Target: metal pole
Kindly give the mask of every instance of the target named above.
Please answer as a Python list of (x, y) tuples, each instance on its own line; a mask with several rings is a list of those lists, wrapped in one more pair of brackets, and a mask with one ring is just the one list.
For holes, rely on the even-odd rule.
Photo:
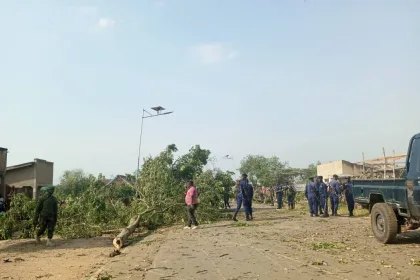
[(137, 181), (139, 173), (140, 163), (141, 148), (142, 138), (143, 128), (144, 116), (145, 110), (143, 109), (142, 117), (141, 128), (140, 136), (139, 140), (138, 157), (137, 169), (136, 176), (136, 181)]

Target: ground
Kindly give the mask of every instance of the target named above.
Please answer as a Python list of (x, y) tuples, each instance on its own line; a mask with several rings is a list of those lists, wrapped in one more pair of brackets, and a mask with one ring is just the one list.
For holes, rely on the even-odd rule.
[(367, 279), (420, 279), (420, 267), (416, 266), (420, 255), (420, 232), (405, 233), (399, 237), (397, 245), (382, 245), (374, 239), (371, 232), (369, 216), (359, 216), (351, 218), (346, 216), (324, 218), (310, 217), (301, 209), (291, 211), (284, 209), (277, 211), (270, 206), (256, 204), (254, 222), (237, 222), (227, 221), (201, 226), (196, 230), (185, 230), (179, 226), (141, 233), (131, 244), (122, 250), (121, 255), (109, 257), (112, 247), (112, 237), (104, 237), (85, 240), (56, 240), (56, 246), (52, 249), (37, 245), (32, 241), (4, 241), (0, 243), (0, 258), (11, 261), (2, 263), (0, 279), (142, 279), (146, 280), (163, 279), (183, 280), (192, 279), (208, 280), (221, 279)]

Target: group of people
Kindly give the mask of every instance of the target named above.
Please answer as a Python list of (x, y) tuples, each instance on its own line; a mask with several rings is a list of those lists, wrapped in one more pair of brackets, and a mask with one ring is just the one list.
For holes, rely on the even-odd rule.
[[(328, 217), (329, 215), (328, 210), (331, 209), (331, 216), (338, 216), (338, 211), (340, 198), (344, 193), (348, 208), (349, 216), (354, 216), (353, 212), (355, 204), (353, 194), (353, 186), (351, 183), (351, 178), (347, 177), (345, 183), (341, 184), (337, 175), (333, 175), (333, 179), (328, 183), (328, 179), (323, 180), (322, 176), (313, 177), (309, 178), (310, 181), (306, 184), (305, 191), (305, 195), (308, 201), (310, 213), (311, 217), (318, 216)], [(330, 207), (328, 207), (328, 202), (330, 202)]]
[[(247, 222), (248, 221), (253, 219), (253, 214), (252, 203), (254, 196), (254, 188), (249, 182), (247, 174), (243, 173), (241, 180), (236, 181), (235, 193), (235, 197), (237, 204), (237, 206), (234, 213), (233, 220), (237, 222), (237, 215), (243, 205), (245, 212)], [(277, 209), (282, 209), (284, 197), (288, 198), (287, 199), (288, 205), (289, 210), (294, 209), (295, 205), (296, 190), (293, 185), (287, 185), (285, 186), (280, 185), (269, 188), (261, 187), (261, 191), (262, 199), (265, 202), (268, 194), (270, 196), (272, 205), (274, 206), (274, 193), (277, 201)], [(229, 197), (225, 194), (224, 198), (225, 202), (225, 208), (228, 207), (230, 208), (229, 201)]]

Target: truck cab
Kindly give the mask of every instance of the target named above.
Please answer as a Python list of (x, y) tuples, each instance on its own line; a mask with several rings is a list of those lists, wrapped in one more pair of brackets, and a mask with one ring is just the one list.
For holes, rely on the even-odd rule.
[(398, 234), (404, 231), (418, 229), (420, 222), (420, 134), (416, 134), (410, 140), (407, 154), (404, 178), (398, 179), (353, 180), (353, 192), (355, 201), (369, 210), (371, 217), (371, 225), (373, 233), (376, 239), (384, 244), (395, 242)]

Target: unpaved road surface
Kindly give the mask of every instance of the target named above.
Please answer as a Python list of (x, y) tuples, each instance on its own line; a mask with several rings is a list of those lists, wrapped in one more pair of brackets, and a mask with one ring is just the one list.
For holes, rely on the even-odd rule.
[[(255, 220), (247, 223), (227, 221), (209, 225), (202, 225), (198, 230), (184, 230), (182, 226), (161, 229), (144, 235), (141, 239), (122, 250), (121, 255), (111, 258), (107, 255), (112, 251), (111, 238), (100, 238), (88, 240), (61, 241), (53, 250), (33, 245), (30, 240), (23, 244), (9, 244), (5, 241), (0, 247), (0, 257), (9, 259), (13, 262), (1, 264), (1, 279), (131, 279), (158, 280), (171, 279), (177, 280), (198, 279), (202, 280), (231, 279), (390, 279), (420, 279), (420, 266), (414, 266), (411, 261), (420, 259), (420, 232), (405, 234), (399, 238), (399, 244), (391, 245), (382, 245), (372, 237), (369, 217), (348, 217), (312, 218), (300, 210), (289, 211), (283, 210), (277, 211), (270, 207), (257, 205), (255, 211)], [(25, 261), (14, 261), (15, 257), (21, 257)]]

